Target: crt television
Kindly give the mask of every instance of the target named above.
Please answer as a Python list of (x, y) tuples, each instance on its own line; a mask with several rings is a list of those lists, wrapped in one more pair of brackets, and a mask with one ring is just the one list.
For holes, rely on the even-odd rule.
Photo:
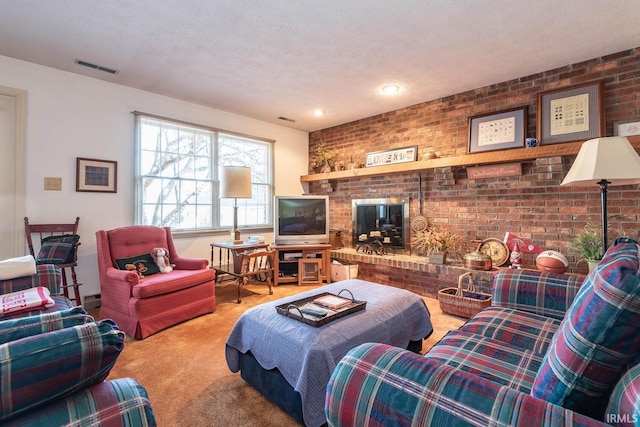
[(329, 196), (319, 196), (307, 195), (303, 196), (274, 196), (274, 241), (275, 245), (318, 244), (329, 243)]

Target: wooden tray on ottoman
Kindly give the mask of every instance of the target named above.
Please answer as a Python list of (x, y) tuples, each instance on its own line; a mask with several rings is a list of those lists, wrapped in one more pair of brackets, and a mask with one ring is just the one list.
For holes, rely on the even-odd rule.
[[(276, 306), (276, 310), (280, 314), (291, 318), (312, 326), (317, 327), (324, 325), (332, 321), (348, 315), (365, 309), (366, 305), (366, 301), (361, 301), (355, 300), (352, 293), (346, 289), (342, 289), (337, 295), (327, 292), (320, 293), (309, 297), (296, 300)], [(327, 307), (315, 304), (313, 301), (319, 298), (329, 296), (344, 299), (350, 299), (350, 302), (336, 309), (331, 309)], [(321, 310), (328, 311), (324, 317), (318, 317), (303, 314), (300, 309), (305, 306), (314, 306)], [(351, 295), (350, 298), (343, 297), (339, 294), (346, 291)]]
[[(491, 295), (475, 291), (471, 271), (460, 276), (458, 282), (458, 287), (445, 288), (438, 291), (438, 298), (441, 310), (445, 313), (465, 318), (471, 318), (481, 310), (490, 306), (492, 299)], [(469, 284), (466, 290), (462, 290), (462, 280), (465, 276), (469, 276)]]

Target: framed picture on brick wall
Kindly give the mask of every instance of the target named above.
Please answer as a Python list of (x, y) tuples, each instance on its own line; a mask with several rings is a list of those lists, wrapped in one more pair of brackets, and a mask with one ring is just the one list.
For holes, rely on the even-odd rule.
[(524, 147), (526, 131), (527, 117), (527, 106), (524, 107), (471, 117), (469, 120), (469, 141), (468, 152), (473, 153)]
[(614, 136), (625, 136), (640, 135), (640, 120), (634, 120), (636, 121), (622, 122), (614, 122), (613, 127), (614, 132)]
[(579, 85), (566, 88), (557, 89), (538, 94), (537, 119), (537, 138), (541, 144), (551, 144), (584, 140), (605, 136), (605, 121), (603, 97), (603, 82), (599, 82)]

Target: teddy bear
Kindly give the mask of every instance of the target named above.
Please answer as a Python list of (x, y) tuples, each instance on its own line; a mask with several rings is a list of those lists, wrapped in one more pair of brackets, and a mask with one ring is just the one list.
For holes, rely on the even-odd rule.
[(154, 248), (151, 253), (151, 255), (159, 269), (161, 273), (168, 273), (173, 270), (173, 266), (174, 265), (170, 264), (168, 250), (164, 248)]
[(126, 270), (131, 271), (137, 273), (139, 278), (141, 279), (144, 277), (141, 271), (139, 271), (135, 264), (126, 264), (125, 267)]

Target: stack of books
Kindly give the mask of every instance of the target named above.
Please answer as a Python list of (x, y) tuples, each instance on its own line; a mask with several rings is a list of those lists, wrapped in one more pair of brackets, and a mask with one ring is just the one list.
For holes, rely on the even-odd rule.
[(313, 303), (320, 306), (330, 308), (328, 309), (336, 310), (350, 304), (352, 301), (349, 299), (333, 295), (327, 295), (320, 297), (313, 300)]

